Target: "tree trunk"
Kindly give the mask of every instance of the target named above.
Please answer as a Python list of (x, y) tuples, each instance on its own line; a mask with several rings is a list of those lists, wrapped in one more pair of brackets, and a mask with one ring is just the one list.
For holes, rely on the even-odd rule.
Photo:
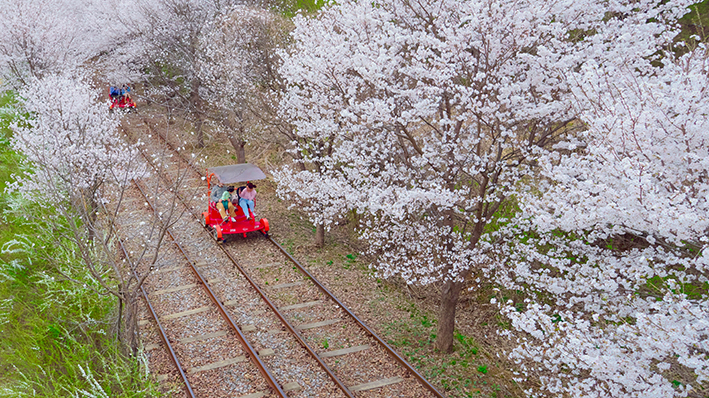
[(197, 114), (197, 120), (195, 124), (195, 132), (197, 140), (197, 147), (199, 148), (203, 148), (205, 147), (203, 131), (202, 129), (203, 123), (201, 116), (201, 114)]
[(121, 333), (122, 333), (123, 314), (124, 302), (122, 298), (118, 298), (118, 303), (119, 309), (118, 307), (117, 329), (116, 337), (119, 342), (122, 341), (122, 337)]
[(325, 233), (325, 231), (324, 224), (321, 223), (316, 226), (315, 244), (317, 248), (321, 248), (324, 247)]
[(242, 140), (241, 140), (237, 149), (236, 148), (237, 158), (237, 162), (240, 163), (246, 163), (245, 154), (245, 146), (246, 142)]
[(245, 154), (245, 148), (246, 142), (242, 138), (238, 137), (230, 131), (227, 133), (227, 137), (230, 142), (232, 146), (235, 150), (238, 163), (246, 163)]
[(138, 340), (138, 314), (137, 301), (136, 301), (131, 304), (132, 316), (130, 317), (130, 321), (126, 328), (127, 332), (129, 346), (134, 356), (138, 353), (139, 338)]
[(193, 110), (194, 115), (194, 119), (195, 133), (197, 141), (197, 148), (204, 148), (204, 138), (202, 129), (203, 125), (203, 117), (202, 100), (199, 94), (199, 90), (201, 85), (200, 79), (194, 78), (191, 83), (191, 87), (190, 100)]
[(129, 355), (136, 355), (138, 351), (138, 306), (137, 297), (125, 297), (123, 301), (123, 323), (124, 325), (120, 340), (123, 344), (123, 346)]
[(89, 240), (93, 241), (97, 235), (96, 232), (96, 222), (99, 205), (96, 199), (95, 194), (97, 187), (80, 189), (76, 199), (72, 199), (74, 209), (80, 212), (80, 216), (83, 218), (82, 220), (86, 225)]
[(300, 171), (305, 171), (308, 169), (303, 161), (303, 157), (302, 155), (299, 151), (295, 153), (294, 160), (298, 161), (297, 162), (298, 167)]
[(439, 309), (438, 325), (437, 336), (435, 345), (442, 353), (449, 353), (452, 351), (455, 326), (455, 320), (456, 308), (460, 293), (463, 286), (463, 282), (456, 282), (448, 281), (443, 284)]

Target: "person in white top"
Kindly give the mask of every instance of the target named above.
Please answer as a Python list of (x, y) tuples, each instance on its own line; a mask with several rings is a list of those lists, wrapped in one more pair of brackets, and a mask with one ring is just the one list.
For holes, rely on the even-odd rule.
[[(239, 201), (239, 205), (243, 211), (245, 216), (247, 220), (251, 220), (252, 216), (255, 218), (254, 209), (254, 200), (257, 193), (255, 189), (257, 186), (249, 182), (246, 188), (241, 191), (239, 195), (240, 197)], [(248, 213), (250, 209), (251, 213)]]

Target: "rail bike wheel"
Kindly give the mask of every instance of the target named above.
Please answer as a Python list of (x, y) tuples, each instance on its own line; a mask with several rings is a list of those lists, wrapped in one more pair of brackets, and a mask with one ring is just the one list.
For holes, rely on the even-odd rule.
[(222, 235), (221, 228), (220, 226), (215, 226), (215, 227), (212, 231), (212, 235), (217, 243), (223, 243), (224, 240)]

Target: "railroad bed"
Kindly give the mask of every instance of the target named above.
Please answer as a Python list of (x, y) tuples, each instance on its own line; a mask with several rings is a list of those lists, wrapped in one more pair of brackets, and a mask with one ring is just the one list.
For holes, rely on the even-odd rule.
[[(426, 397), (442, 395), (437, 391), (273, 240), (258, 232), (249, 233), (247, 237), (233, 236), (224, 243), (217, 243), (199, 221), (199, 214), (207, 208), (206, 185), (200, 172), (174, 151), (144, 122), (133, 128), (149, 130), (152, 134), (141, 134), (141, 140), (147, 141), (143, 151), (164, 163), (127, 191), (119, 218), (119, 232), (129, 259), (138, 262), (138, 274), (152, 273), (144, 284), (148, 299), (141, 303), (139, 327), (151, 370), (158, 375), (158, 379), (172, 385), (182, 385), (187, 396), (206, 397)], [(149, 247), (142, 259), (137, 256), (144, 248), (141, 244), (150, 231), (152, 217), (162, 213), (161, 218), (170, 221), (170, 227), (159, 253), (155, 269), (151, 271), (147, 265), (154, 254), (154, 248)]]

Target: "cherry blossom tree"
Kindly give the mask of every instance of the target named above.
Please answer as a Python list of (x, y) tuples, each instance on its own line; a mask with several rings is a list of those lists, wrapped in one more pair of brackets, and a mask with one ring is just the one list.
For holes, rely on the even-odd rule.
[(290, 25), (286, 19), (274, 13), (258, 7), (248, 6), (237, 6), (213, 21), (209, 33), (201, 38), (202, 54), (200, 59), (199, 76), (203, 83), (205, 97), (212, 108), (210, 119), (217, 129), (223, 131), (236, 151), (238, 163), (246, 163), (245, 146), (250, 140), (258, 139), (265, 143), (276, 140), (282, 132), (290, 132), (290, 125), (279, 119), (277, 111), (278, 97), (285, 89), (277, 70), (280, 60), (277, 52), (287, 45)]
[(16, 149), (26, 155), (29, 162), (38, 166), (27, 177), (19, 179), (18, 189), (30, 199), (49, 186), (56, 187), (58, 192), (66, 196), (73, 207), (80, 209), (87, 220), (93, 216), (99, 207), (100, 189), (109, 181), (125, 183), (133, 177), (137, 149), (128, 147), (118, 135), (119, 120), (117, 116), (110, 113), (107, 105), (97, 100), (98, 93), (87, 84), (85, 78), (70, 72), (62, 75), (50, 75), (44, 78), (33, 80), (31, 84), (20, 92), (25, 110), (33, 116), (29, 121), (16, 125), (13, 144)]
[[(55, 245), (77, 253), (87, 270), (91, 280), (77, 280), (72, 275), (71, 266), (61, 258), (47, 259), (66, 279), (93, 288), (99, 295), (114, 295), (118, 300), (117, 334), (133, 353), (137, 348), (137, 305), (141, 286), (148, 273), (138, 278), (134, 275), (135, 268), (127, 267), (116, 258), (115, 236), (115, 221), (124, 191), (132, 179), (145, 175), (145, 167), (139, 160), (137, 146), (127, 145), (120, 135), (119, 118), (109, 112), (107, 104), (97, 100), (98, 91), (90, 87), (85, 77), (69, 73), (60, 75), (48, 75), (41, 79), (33, 79), (29, 85), (19, 92), (24, 109), (29, 115), (29, 119), (15, 123), (12, 146), (26, 157), (26, 172), (16, 178), (9, 189), (20, 193), (31, 204), (22, 210), (34, 223), (33, 231), (55, 237)], [(165, 231), (156, 221), (153, 235), (146, 238), (150, 248), (159, 247)], [(100, 207), (110, 198), (117, 202), (114, 213), (103, 213)], [(47, 209), (48, 216), (38, 219), (33, 210), (40, 206)], [(57, 90), (57, 87), (71, 87), (71, 90)], [(171, 213), (162, 219), (169, 223)]]
[(294, 138), (291, 124), (279, 118), (277, 111), (278, 98), (285, 88), (277, 71), (280, 58), (276, 52), (287, 44), (291, 24), (286, 18), (267, 9), (266, 5), (256, 2), (197, 0), (123, 0), (114, 17), (129, 28), (123, 40), (116, 33), (116, 47), (106, 59), (105, 69), (110, 70), (111, 82), (138, 75), (146, 84), (146, 93), (150, 102), (165, 106), (170, 115), (184, 116), (192, 123), (198, 147), (204, 146), (204, 133), (225, 136), (234, 147), (238, 162), (245, 162), (245, 147), (248, 140), (259, 139), (266, 144), (289, 145)]
[(529, 292), (525, 303), (500, 303), (516, 329), (528, 333), (512, 356), (522, 361), (524, 373), (550, 369), (554, 376), (541, 379), (547, 394), (577, 397), (639, 397), (706, 396), (709, 388), (709, 208), (709, 59), (705, 43), (680, 43), (694, 48), (679, 57), (668, 51), (657, 57), (639, 59), (630, 51), (616, 54), (614, 62), (588, 63), (572, 76), (575, 107), (588, 129), (558, 146), (558, 150), (540, 158), (541, 179), (535, 190), (522, 196), (523, 220), (508, 232), (525, 239), (512, 239), (504, 260), (495, 266), (495, 279), (508, 288)]
[(34, 1), (6, 0), (2, 2), (2, 18), (0, 18), (0, 74), (4, 85), (14, 88), (27, 84), (31, 78), (76, 68), (103, 50), (108, 42), (103, 28), (104, 22), (101, 16), (101, 6), (89, 0), (84, 1), (68, 0), (38, 0)]
[(205, 55), (202, 38), (208, 35), (215, 26), (215, 22), (230, 11), (237, 3), (236, 1), (198, 0), (131, 0), (133, 12), (127, 13), (118, 9), (116, 19), (128, 27), (130, 40), (124, 42), (115, 52), (122, 66), (142, 75), (147, 88), (146, 93), (154, 101), (169, 108), (173, 112), (184, 115), (192, 122), (198, 147), (204, 147), (204, 125), (210, 114), (209, 104), (205, 99), (205, 91), (210, 87), (205, 87), (200, 70)]
[(400, 276), (408, 283), (441, 286), (441, 295), (436, 346), (445, 352), (452, 348), (456, 306), (460, 292), (487, 262), (495, 246), (488, 223), (496, 218), (500, 207), (533, 172), (541, 154), (578, 133), (580, 128), (568, 74), (588, 63), (612, 61), (616, 55), (631, 48), (639, 61), (657, 51), (657, 43), (671, 36), (662, 20), (682, 14), (682, 3), (664, 4), (658, 1), (508, 1), (504, 0), (415, 2), (403, 1), (383, 2), (347, 1), (324, 10), (315, 18), (295, 17), (294, 45), (281, 70), (290, 87), (282, 103), (283, 113), (292, 119), (303, 142), (298, 147), (308, 170), (299, 172), (286, 167), (277, 176), (281, 195), (298, 198), (312, 221), (330, 225), (352, 208), (364, 217), (360, 226), (361, 238), (369, 244), (368, 254), (377, 257), (372, 266), (384, 277)]

